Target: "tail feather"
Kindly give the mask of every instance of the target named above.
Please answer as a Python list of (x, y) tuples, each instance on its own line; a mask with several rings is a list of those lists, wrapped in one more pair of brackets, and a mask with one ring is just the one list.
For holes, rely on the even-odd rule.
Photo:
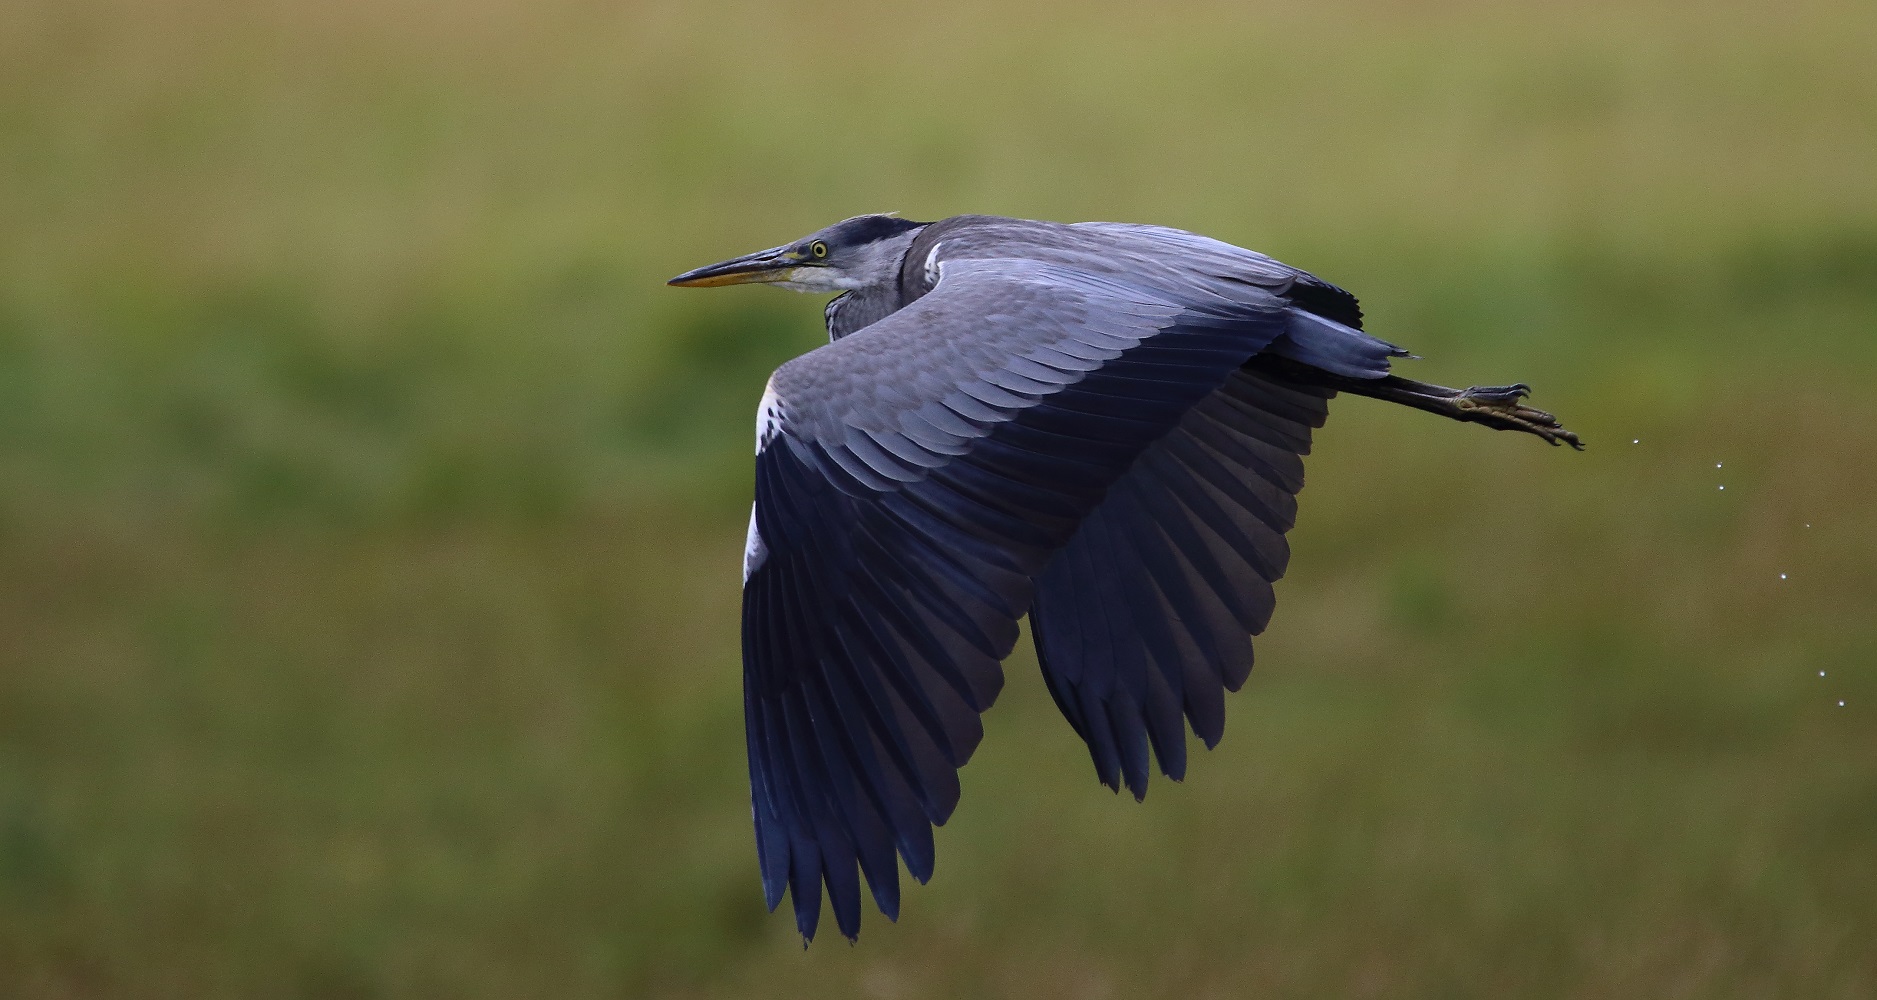
[(1310, 312), (1294, 309), (1290, 313), (1286, 332), (1270, 344), (1265, 353), (1274, 354), (1294, 362), (1337, 375), (1358, 379), (1375, 379), (1389, 374), (1391, 358), (1412, 356), (1405, 349), (1374, 337), (1358, 329)]

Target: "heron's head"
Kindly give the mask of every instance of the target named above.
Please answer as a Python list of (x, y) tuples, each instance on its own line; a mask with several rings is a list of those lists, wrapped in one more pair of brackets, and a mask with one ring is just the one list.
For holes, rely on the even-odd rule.
[(878, 214), (853, 217), (784, 245), (692, 270), (669, 280), (672, 286), (705, 287), (746, 283), (769, 283), (796, 291), (821, 292), (858, 289), (897, 280), (902, 259), (918, 231), (927, 224)]

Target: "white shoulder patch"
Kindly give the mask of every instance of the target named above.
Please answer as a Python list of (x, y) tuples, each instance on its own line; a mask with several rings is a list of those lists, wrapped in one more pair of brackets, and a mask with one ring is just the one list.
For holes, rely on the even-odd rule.
[(743, 565), (743, 580), (746, 585), (753, 573), (763, 565), (767, 557), (766, 545), (760, 535), (757, 524), (755, 506), (753, 502), (746, 539), (746, 547)]
[(782, 429), (784, 414), (783, 404), (775, 390), (772, 377), (766, 387), (759, 405), (756, 423), (756, 453), (760, 455)]
[(928, 284), (936, 284), (941, 276), (942, 265), (936, 258), (945, 241), (941, 240), (935, 242), (924, 263), (924, 275)]

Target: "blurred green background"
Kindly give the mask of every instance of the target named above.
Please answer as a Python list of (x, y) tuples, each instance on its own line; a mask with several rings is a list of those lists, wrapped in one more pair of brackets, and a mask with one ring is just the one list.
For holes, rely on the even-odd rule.
[[(962, 3), (908, 6), (391, 0), (14, 0), (0, 5), (0, 997), (1231, 996), (1873, 997), (1877, 992), (1877, 9), (1865, 0), (1786, 3)], [(898, 926), (870, 917), (856, 948), (830, 932), (804, 955), (788, 918), (763, 914), (749, 823), (735, 625), (753, 407), (770, 368), (822, 340), (819, 302), (764, 289), (673, 291), (666, 276), (876, 210), (1163, 222), (1267, 251), (1362, 294), (1373, 330), (1426, 356), (1403, 373), (1455, 385), (1524, 380), (1591, 445), (1582, 456), (1362, 399), (1342, 402), (1320, 438), (1277, 616), (1221, 746), (1140, 806), (1105, 792), (1022, 652), (939, 846), (934, 884), (910, 891)]]

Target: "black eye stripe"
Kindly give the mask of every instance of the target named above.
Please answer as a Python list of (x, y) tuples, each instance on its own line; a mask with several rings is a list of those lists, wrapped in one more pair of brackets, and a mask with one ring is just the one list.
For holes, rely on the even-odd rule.
[(871, 215), (857, 217), (838, 224), (834, 231), (839, 233), (844, 245), (860, 245), (889, 237), (924, 225), (924, 223), (883, 215)]

